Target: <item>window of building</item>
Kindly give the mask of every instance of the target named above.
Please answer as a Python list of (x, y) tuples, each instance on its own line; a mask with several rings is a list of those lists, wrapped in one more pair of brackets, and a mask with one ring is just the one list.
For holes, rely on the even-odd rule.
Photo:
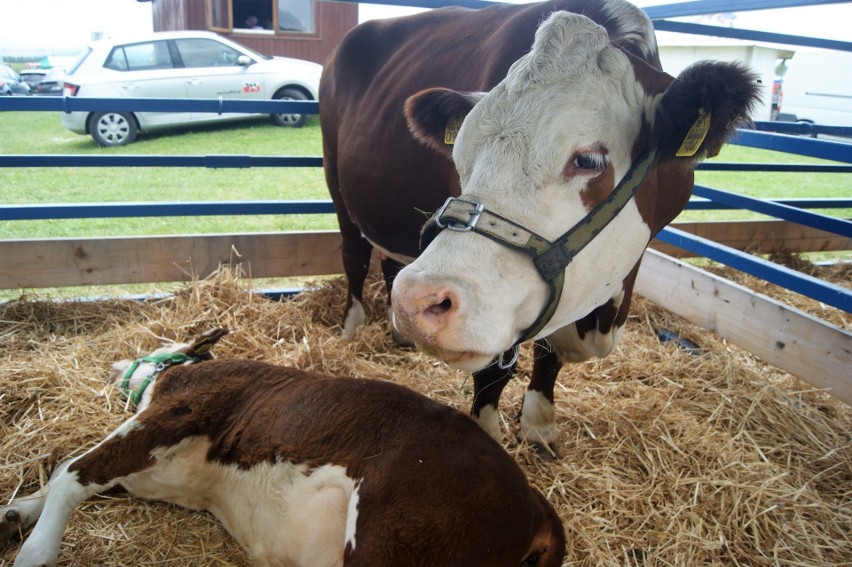
[(231, 0), (208, 0), (207, 4), (208, 26), (211, 30), (228, 31), (232, 29), (231, 6)]
[(292, 32), (315, 33), (316, 30), (314, 17), (315, 13), (314, 0), (278, 0), (278, 31)]
[(316, 34), (316, 0), (207, 0), (209, 28), (216, 31), (255, 33), (293, 33)]

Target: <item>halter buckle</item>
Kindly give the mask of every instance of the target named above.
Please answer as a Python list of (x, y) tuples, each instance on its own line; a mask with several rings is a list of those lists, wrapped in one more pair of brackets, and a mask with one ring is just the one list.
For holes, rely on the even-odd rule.
[(446, 212), (451, 203), (458, 200), (453, 197), (449, 197), (435, 216), (435, 222), (438, 227), (442, 229), (446, 228), (458, 232), (466, 232), (474, 230), (485, 208), (482, 203), (468, 203), (474, 206), (473, 210), (468, 212), (470, 217), (466, 224), (456, 220), (442, 221), (442, 217)]

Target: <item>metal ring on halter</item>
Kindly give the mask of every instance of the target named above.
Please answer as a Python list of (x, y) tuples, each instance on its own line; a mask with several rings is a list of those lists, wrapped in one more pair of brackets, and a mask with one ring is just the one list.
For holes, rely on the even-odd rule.
[(520, 346), (517, 342), (512, 348), (513, 353), (511, 358), (508, 362), (504, 362), (504, 356), (505, 352), (500, 354), (496, 359), (495, 362), (498, 368), (505, 370), (511, 368), (517, 361), (519, 357)]
[(469, 213), (470, 219), (466, 224), (454, 222), (443, 222), (442, 217), (451, 203), (458, 199), (451, 197), (446, 200), (444, 204), (435, 216), (435, 222), (438, 227), (442, 229), (446, 228), (458, 232), (466, 232), (474, 230), (485, 208), (483, 204), (479, 203), (470, 203), (474, 205), (474, 210)]

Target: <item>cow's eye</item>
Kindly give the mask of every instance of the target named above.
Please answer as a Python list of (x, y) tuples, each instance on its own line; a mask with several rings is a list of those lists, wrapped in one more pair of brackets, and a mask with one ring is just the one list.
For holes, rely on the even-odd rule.
[(582, 170), (592, 172), (600, 172), (607, 168), (606, 158), (604, 154), (595, 152), (589, 152), (585, 153), (580, 153), (576, 155), (573, 165), (579, 170)]

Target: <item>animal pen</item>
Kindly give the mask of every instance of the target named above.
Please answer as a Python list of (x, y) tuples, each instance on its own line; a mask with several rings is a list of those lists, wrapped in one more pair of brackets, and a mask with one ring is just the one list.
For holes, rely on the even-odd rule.
[[(515, 438), (517, 413), (531, 365), (531, 347), (523, 346), (517, 378), (507, 387), (501, 420), (507, 449), (561, 515), (569, 541), (565, 565), (844, 565), (852, 563), (852, 398), (849, 263), (810, 267), (810, 276), (765, 259), (804, 252), (852, 250), (852, 221), (807, 210), (851, 207), (850, 199), (756, 200), (697, 185), (689, 208), (747, 208), (775, 218), (769, 221), (676, 223), (661, 233), (645, 256), (636, 289), (638, 293), (621, 346), (609, 356), (564, 368), (557, 383), (557, 420), (565, 456), (556, 461), (543, 460)], [(297, 294), (259, 292), (252, 278), (341, 274), (338, 233), (322, 232), (16, 240), (0, 240), (0, 288), (9, 289), (185, 281), (178, 292), (149, 297), (62, 301), (36, 295), (0, 304), (0, 494), (4, 500), (36, 490), (59, 460), (96, 442), (126, 418), (130, 410), (106, 380), (112, 361), (140, 356), (165, 340), (184, 341), (213, 326), (225, 326), (233, 332), (216, 348), (219, 356), (265, 360), (318, 372), (392, 380), (466, 412), (473, 392), (469, 376), (421, 353), (397, 348), (390, 337), (383, 284), (374, 274), (366, 298), (368, 323), (353, 342), (341, 340), (339, 324), (346, 291), (342, 278), (325, 279)], [(90, 500), (72, 515), (59, 559), (68, 565), (140, 565), (171, 562), (181, 565), (246, 565), (245, 555), (211, 515), (113, 494)], [(333, 213), (330, 201), (280, 201), (268, 202), (0, 205), (1, 221), (67, 218)], [(755, 130), (742, 130), (732, 143), (832, 160), (832, 165), (701, 164), (703, 170), (818, 172), (852, 174), (852, 143), (768, 132), (851, 135), (850, 129), (757, 121)], [(0, 155), (0, 167), (197, 167), (234, 168), (263, 167), (320, 167), (322, 158), (240, 156)], [(211, 112), (317, 112), (316, 103), (207, 100), (44, 98), (0, 98), (1, 111), (184, 110)], [(820, 4), (824, 1), (701, 0), (646, 9), (658, 29), (715, 35), (747, 31), (701, 26), (669, 20), (684, 15)], [(850, 43), (755, 32), (755, 39), (852, 51)], [(732, 266), (701, 269), (682, 259), (698, 255)], [(0, 551), (0, 567), (12, 564), (17, 544)], [(476, 7), (487, 3), (445, 2)]]

